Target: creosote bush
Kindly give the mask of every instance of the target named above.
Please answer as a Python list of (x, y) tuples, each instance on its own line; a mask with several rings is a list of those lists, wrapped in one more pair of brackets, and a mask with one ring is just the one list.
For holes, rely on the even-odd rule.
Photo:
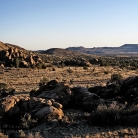
[(121, 74), (112, 74), (111, 77), (111, 81), (121, 81), (122, 79), (123, 78)]
[(7, 88), (7, 84), (5, 83), (0, 83), (0, 91), (2, 89), (6, 89)]
[(86, 66), (83, 67), (84, 70), (88, 70), (88, 67)]
[(90, 117), (90, 121), (89, 119), (91, 125), (107, 126), (110, 125), (117, 125), (119, 120), (119, 111), (123, 109), (118, 106), (116, 102), (114, 102), (109, 105), (106, 105), (102, 104), (98, 106), (96, 112), (92, 113)]
[(44, 78), (40, 80), (39, 85), (39, 86), (46, 85), (49, 80), (49, 79), (44, 77)]
[(14, 95), (15, 89), (11, 88), (8, 88), (7, 84), (5, 83), (0, 83), (0, 95), (4, 97), (8, 95)]
[(137, 126), (138, 124), (138, 118), (137, 120), (138, 114), (138, 107), (136, 106), (135, 106), (128, 108), (127, 109), (125, 105), (118, 104), (115, 102), (114, 102), (109, 105), (99, 105), (96, 111), (92, 113), (91, 114), (88, 120), (89, 125), (98, 126), (119, 126), (117, 125), (126, 126)]

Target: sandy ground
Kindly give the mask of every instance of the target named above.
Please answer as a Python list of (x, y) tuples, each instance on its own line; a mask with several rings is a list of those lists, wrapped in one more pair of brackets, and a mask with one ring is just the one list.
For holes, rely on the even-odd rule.
[[(138, 75), (138, 71), (136, 70), (131, 70), (121, 69), (117, 67), (106, 67), (94, 66), (89, 68), (86, 70), (82, 68), (84, 67), (69, 67), (59, 68), (55, 67), (55, 71), (52, 71), (51, 68), (43, 69), (31, 69), (27, 68), (23, 69), (24, 68), (16, 69), (17, 68), (10, 69), (6, 69), (2, 71), (0, 71), (0, 83), (4, 83), (8, 84), (9, 87), (15, 88), (17, 92), (28, 92), (33, 89), (37, 89), (39, 87), (39, 83), (41, 79), (46, 78), (49, 80), (56, 79), (59, 81), (65, 81), (70, 82), (71, 79), (73, 83), (72, 86), (72, 87), (76, 86), (93, 87), (91, 86), (101, 85), (105, 85), (108, 80), (110, 80), (112, 74), (116, 73), (120, 73), (124, 78), (126, 78), (130, 76)], [(69, 69), (73, 71), (70, 73)]]
[[(106, 67), (95, 66), (91, 67), (86, 70), (81, 67), (69, 67), (59, 68), (55, 67), (55, 71), (52, 71), (51, 68), (43, 69), (13, 69), (9, 69), (1, 70), (0, 73), (0, 83), (4, 83), (8, 84), (9, 87), (15, 88), (18, 94), (21, 94), (28, 93), (30, 90), (38, 88), (38, 84), (42, 78), (48, 78), (49, 80), (56, 79), (59, 81), (65, 81), (70, 82), (71, 79), (73, 83), (74, 84), (71, 84), (72, 87), (76, 86), (93, 87), (91, 86), (101, 85), (105, 85), (107, 81), (111, 78), (111, 75), (115, 73), (119, 73), (125, 78), (132, 76), (138, 75), (138, 71), (137, 70), (133, 70), (121, 69), (117, 67)], [(36, 133), (40, 135), (44, 138), (138, 138), (138, 128), (136, 127), (121, 127), (121, 126), (109, 128), (110, 127), (101, 127), (91, 126), (87, 125), (85, 121), (83, 122), (81, 119), (81, 124), (79, 121), (72, 125), (60, 126), (56, 125), (53, 129), (53, 127), (48, 127), (46, 123), (45, 123), (40, 126), (29, 131), (25, 131), (25, 133), (30, 133), (30, 136)], [(79, 117), (79, 113), (73, 111), (68, 111), (69, 116), (77, 114), (78, 114)], [(71, 72), (68, 70), (72, 70)]]

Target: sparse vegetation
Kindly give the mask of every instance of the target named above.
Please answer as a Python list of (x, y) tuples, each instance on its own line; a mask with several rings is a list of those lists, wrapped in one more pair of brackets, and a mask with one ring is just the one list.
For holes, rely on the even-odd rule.
[(137, 117), (138, 111), (137, 106), (132, 107), (128, 108), (125, 107), (125, 105), (119, 105), (115, 102), (111, 103), (111, 104), (107, 106), (108, 105), (99, 105), (96, 111), (93, 113), (91, 115), (88, 122), (90, 125), (103, 126), (117, 126), (115, 125), (120, 126), (137, 126), (138, 124)]
[(88, 67), (86, 66), (83, 67), (84, 70), (88, 70)]
[(49, 79), (44, 77), (44, 78), (40, 80), (39, 85), (40, 86), (46, 85), (49, 80)]
[(3, 83), (0, 83), (0, 94), (3, 98), (4, 97), (8, 95), (14, 95), (15, 91), (16, 90), (12, 88), (8, 88), (7, 84)]
[[(134, 126), (138, 126), (137, 116), (138, 118), (138, 109), (137, 105), (138, 101), (138, 79), (137, 74), (138, 62), (137, 57), (109, 57), (93, 56), (77, 53), (69, 52), (63, 53), (59, 50), (55, 55), (51, 55), (36, 53), (32, 54), (23, 52), (26, 57), (20, 58), (18, 50), (11, 49), (12, 60), (6, 60), (1, 58), (3, 66), (1, 68), (0, 85), (1, 98), (7, 98), (7, 95), (16, 95), (14, 96), (8, 96), (10, 100), (7, 99), (0, 105), (5, 104), (0, 108), (8, 107), (6, 113), (2, 114), (1, 115), (5, 125), (10, 124), (15, 124), (16, 119), (16, 124), (20, 124), (27, 128), (33, 128), (45, 122), (48, 125), (53, 125), (56, 129), (66, 126), (75, 127), (84, 125), (88, 127), (95, 126), (127, 126), (127, 127)], [(36, 112), (45, 110), (48, 107), (46, 111), (54, 111), (53, 114), (45, 114), (41, 119), (34, 116)], [(22, 133), (22, 137), (42, 137), (38, 132), (37, 134), (31, 133)], [(15, 137), (20, 134), (11, 133), (8, 137)], [(20, 92), (22, 93), (22, 99), (17, 98)], [(15, 88), (19, 92), (15, 94)], [(9, 110), (10, 105), (12, 105), (11, 109)], [(29, 96), (27, 92), (31, 92)], [(60, 113), (55, 115), (55, 112)], [(26, 94), (28, 97), (25, 98)], [(65, 114), (62, 113), (62, 109), (63, 111)], [(72, 112), (67, 110), (72, 110)]]

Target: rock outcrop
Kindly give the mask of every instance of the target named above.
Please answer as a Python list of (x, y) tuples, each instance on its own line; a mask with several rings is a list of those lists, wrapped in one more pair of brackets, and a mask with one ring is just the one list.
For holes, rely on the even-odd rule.
[[(62, 105), (59, 103), (53, 101), (55, 100), (48, 100), (40, 98), (32, 97), (31, 98), (27, 96), (26, 97), (22, 96), (7, 96), (7, 97), (0, 99), (0, 115), (2, 119), (3, 117), (3, 123), (4, 121), (7, 122), (8, 120), (9, 125), (24, 125), (22, 122), (22, 117), (28, 114), (30, 116), (27, 121), (29, 121), (32, 119), (36, 119), (34, 120), (40, 121), (43, 119), (45, 119), (47, 121), (54, 120), (52, 119), (61, 120), (64, 115), (62, 108)], [(31, 126), (31, 123), (30, 124)]]
[[(64, 109), (65, 111), (69, 109), (79, 110), (91, 113), (91, 118), (95, 117), (95, 114), (99, 107), (100, 106), (106, 106), (105, 110), (104, 108), (102, 112), (106, 115), (106, 110), (110, 107), (108, 111), (107, 112), (110, 113), (110, 110), (114, 121), (117, 123), (115, 118), (119, 116), (117, 114), (122, 115), (122, 111), (120, 109), (124, 106), (126, 111), (124, 114), (126, 118), (123, 118), (129, 121), (131, 120), (129, 119), (133, 119), (135, 120), (137, 116), (137, 111), (130, 114), (130, 110), (126, 110), (126, 109), (132, 105), (133, 105), (137, 104), (138, 94), (138, 76), (132, 77), (126, 79), (120, 83), (115, 82), (109, 83), (105, 86), (104, 87), (100, 86), (92, 87), (88, 89), (83, 87), (75, 87), (71, 88), (68, 83), (59, 82), (56, 80), (52, 80), (47, 83), (48, 84), (41, 85), (39, 89), (37, 91), (33, 92), (30, 93), (30, 96), (8, 96), (0, 99), (0, 114), (1, 118), (6, 119), (10, 123), (11, 121), (14, 122), (14, 120), (21, 120), (22, 116), (26, 114), (26, 113), (29, 114), (30, 118), (37, 120), (37, 122), (42, 122), (42, 120), (44, 120), (48, 122), (51, 121), (56, 120), (57, 122), (61, 122), (67, 120), (64, 118), (69, 118), (63, 113)], [(116, 119), (122, 120), (120, 118), (120, 117)], [(104, 117), (108, 117), (109, 116), (102, 116)], [(100, 116), (99, 112), (97, 114)], [(128, 113), (128, 116), (125, 114)], [(67, 119), (69, 123), (70, 121), (69, 120)], [(108, 122), (108, 119), (107, 121), (104, 122)], [(117, 107), (118, 109), (115, 108)]]
[(9, 49), (0, 51), (0, 59), (1, 65), (6, 66), (24, 67), (33, 67), (39, 64), (45, 65), (43, 64), (45, 64), (40, 57), (34, 54), (33, 54), (26, 50), (20, 50), (17, 48), (10, 47)]

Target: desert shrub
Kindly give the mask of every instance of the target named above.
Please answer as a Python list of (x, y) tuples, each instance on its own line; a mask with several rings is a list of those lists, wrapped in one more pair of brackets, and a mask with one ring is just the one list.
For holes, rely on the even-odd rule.
[(46, 85), (47, 83), (48, 81), (49, 83), (49, 79), (44, 77), (44, 78), (40, 80), (39, 85), (40, 86)]
[(6, 89), (7, 88), (7, 84), (5, 83), (0, 83), (0, 91), (2, 89)]
[(69, 72), (67, 73), (73, 73), (74, 72), (73, 69), (69, 68), (67, 71)]
[(108, 64), (107, 60), (105, 59), (100, 59), (100, 66), (107, 66)]
[(36, 65), (32, 65), (31, 68), (33, 69), (37, 68)]
[(84, 66), (83, 68), (84, 70), (88, 70), (88, 66)]
[(118, 104), (115, 102), (114, 102), (109, 105), (99, 105), (96, 111), (92, 113), (91, 114), (88, 120), (88, 122), (90, 125), (97, 126), (119, 126), (117, 125), (124, 126), (137, 126), (138, 124), (138, 106), (132, 106), (128, 108), (124, 105), (122, 104)]
[(34, 124), (37, 123), (37, 120), (34, 120), (29, 113), (24, 113), (20, 120), (20, 125), (24, 127), (22, 128), (31, 129), (29, 128), (33, 127)]
[(32, 66), (32, 68), (36, 68), (37, 67), (39, 69), (45, 69), (51, 65), (47, 65), (42, 63), (37, 63), (37, 64)]
[(19, 68), (20, 66), (21, 60), (19, 58), (15, 58), (14, 63), (16, 68)]
[(63, 62), (61, 65), (61, 68), (64, 68), (65, 66), (65, 64)]
[(117, 84), (120, 84), (122, 82), (123, 78), (121, 74), (112, 74), (111, 76), (111, 80), (109, 81), (114, 82)]
[(11, 88), (8, 88), (7, 84), (3, 83), (0, 83), (0, 92), (1, 96), (14, 95), (15, 89)]
[(96, 111), (91, 114), (89, 120), (89, 124), (93, 125), (104, 126), (111, 126), (118, 125), (120, 122), (119, 123), (120, 119), (120, 112), (124, 109), (123, 105), (121, 108), (121, 106), (116, 103), (118, 102), (114, 102), (109, 105), (101, 104), (98, 106)]
[(38, 69), (42, 69), (43, 65), (42, 63), (37, 63), (36, 66)]
[(44, 64), (42, 64), (42, 69), (46, 69), (46, 65)]

